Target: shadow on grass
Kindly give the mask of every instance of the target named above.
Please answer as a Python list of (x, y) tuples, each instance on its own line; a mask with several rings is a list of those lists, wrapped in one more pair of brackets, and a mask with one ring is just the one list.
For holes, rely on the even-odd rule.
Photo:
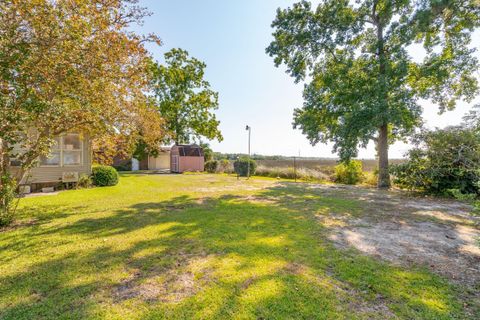
[[(201, 199), (182, 196), (166, 201), (142, 203), (98, 217), (81, 218), (73, 223), (31, 233), (31, 241), (38, 245), (43, 237), (60, 236), (70, 247), (64, 255), (43, 258), (26, 270), (20, 270), (7, 276), (0, 275), (0, 300), (4, 302), (0, 315), (1, 319), (61, 319), (105, 317), (110, 313), (125, 312), (121, 317), (126, 318), (160, 319), (193, 318), (223, 319), (236, 317), (263, 319), (280, 318), (333, 319), (348, 318), (383, 319), (391, 317), (433, 319), (465, 318), (454, 288), (438, 277), (420, 269), (407, 270), (385, 264), (351, 251), (338, 251), (326, 239), (326, 231), (313, 216), (319, 210), (331, 212), (357, 209), (356, 202), (327, 197), (318, 197), (318, 193), (286, 184), (265, 190), (250, 198), (228, 195)], [(82, 244), (72, 246), (77, 241)]]

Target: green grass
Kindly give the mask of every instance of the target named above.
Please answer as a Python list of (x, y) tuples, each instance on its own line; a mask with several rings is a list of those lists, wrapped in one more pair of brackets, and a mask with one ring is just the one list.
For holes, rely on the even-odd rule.
[(423, 269), (404, 269), (363, 256), (353, 250), (344, 251), (337, 249), (327, 240), (326, 230), (315, 217), (316, 214), (341, 213), (358, 214), (361, 204), (352, 200), (325, 197), (318, 191), (290, 183), (267, 179), (240, 180), (224, 175), (123, 175), (118, 186), (63, 192), (58, 195), (24, 199), (20, 203), (20, 219), (17, 226), (0, 232), (0, 319), (301, 319), (365, 319), (395, 317), (406, 319), (464, 319), (468, 317), (464, 312), (458, 290), (443, 279)]

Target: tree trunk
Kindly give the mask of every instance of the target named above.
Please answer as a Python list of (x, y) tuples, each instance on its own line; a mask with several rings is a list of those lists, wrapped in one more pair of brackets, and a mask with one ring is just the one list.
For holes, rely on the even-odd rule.
[(8, 173), (9, 169), (10, 161), (7, 150), (8, 149), (8, 145), (6, 141), (2, 139), (0, 139), (0, 175), (2, 176)]
[(387, 75), (387, 64), (384, 45), (383, 25), (379, 15), (376, 15), (376, 12), (378, 1), (376, 1), (373, 8), (373, 14), (377, 30), (377, 45), (379, 64), (379, 76), (378, 80), (380, 85), (379, 100), (383, 110), (380, 110), (383, 124), (380, 126), (379, 131), (377, 145), (377, 150), (379, 161), (378, 189), (388, 189), (391, 185), (390, 181), (388, 151), (389, 146), (388, 141), (388, 100)]
[(378, 158), (379, 158), (378, 163), (379, 170), (378, 177), (378, 188), (387, 189), (391, 187), (389, 171), (389, 167), (388, 150), (389, 146), (388, 141), (388, 125), (382, 125), (379, 129), (377, 148)]

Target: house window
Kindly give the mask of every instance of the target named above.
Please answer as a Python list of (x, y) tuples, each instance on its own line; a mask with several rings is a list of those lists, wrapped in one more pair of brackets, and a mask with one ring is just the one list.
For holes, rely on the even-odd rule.
[(63, 155), (63, 165), (68, 166), (77, 166), (82, 164), (82, 142), (78, 134), (68, 134), (63, 137), (63, 149), (62, 147)]
[(82, 165), (83, 159), (83, 143), (81, 139), (79, 134), (67, 134), (63, 136), (58, 138), (57, 138), (54, 145), (51, 150), (50, 154), (47, 156), (41, 157), (40, 162), (40, 166), (77, 166)]
[(51, 150), (49, 154), (45, 156), (41, 156), (40, 159), (40, 165), (43, 166), (60, 166), (61, 160), (61, 139), (62, 138), (59, 137), (55, 138), (54, 143), (51, 148)]

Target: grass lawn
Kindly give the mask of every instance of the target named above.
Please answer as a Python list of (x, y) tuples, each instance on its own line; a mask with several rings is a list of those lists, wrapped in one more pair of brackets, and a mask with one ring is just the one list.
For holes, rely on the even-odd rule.
[(247, 181), (220, 175), (127, 175), (123, 174), (119, 186), (62, 192), (58, 195), (23, 199), (20, 204), (20, 219), (16, 226), (0, 232), (0, 319), (328, 319), (458, 319), (475, 318), (475, 314), (465, 312), (460, 288), (425, 269), (399, 267), (362, 255), (357, 251), (336, 249), (328, 239), (326, 228), (316, 216), (340, 213), (353, 216), (362, 214), (362, 202), (324, 195), (319, 191), (291, 183), (258, 178)]

